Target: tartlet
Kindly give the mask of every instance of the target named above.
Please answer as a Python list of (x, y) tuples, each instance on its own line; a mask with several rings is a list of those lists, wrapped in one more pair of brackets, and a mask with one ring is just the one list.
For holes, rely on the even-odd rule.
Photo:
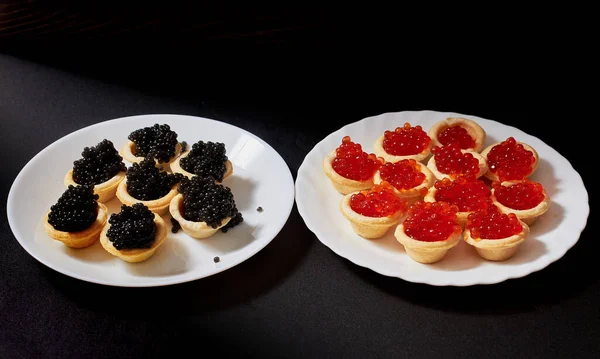
[(147, 156), (151, 154), (155, 157), (156, 163), (165, 170), (170, 170), (170, 163), (180, 155), (183, 146), (177, 140), (178, 134), (171, 130), (170, 126), (166, 124), (160, 125), (155, 123), (153, 126), (141, 128), (131, 132), (128, 136), (128, 140), (121, 149), (121, 155), (126, 160), (132, 163), (139, 163)]
[(184, 199), (182, 194), (177, 194), (171, 201), (169, 207), (169, 211), (173, 219), (177, 221), (181, 227), (182, 230), (190, 236), (197, 239), (207, 238), (213, 235), (220, 229), (229, 223), (232, 217), (227, 217), (222, 220), (221, 224), (214, 228), (210, 226), (205, 222), (198, 222), (186, 220), (183, 216), (183, 201)]
[(375, 239), (383, 237), (390, 228), (398, 224), (402, 219), (408, 206), (407, 202), (399, 198), (394, 194), (392, 186), (385, 181), (375, 185), (370, 189), (345, 195), (340, 202), (340, 211), (350, 223), (351, 227), (356, 234), (364, 238), (371, 239)]
[[(125, 171), (119, 171), (116, 175), (112, 177), (107, 181), (94, 185), (94, 193), (99, 195), (98, 202), (105, 203), (111, 200), (115, 197), (118, 185), (125, 179)], [(73, 169), (70, 169), (65, 176), (63, 181), (65, 186), (74, 185), (79, 185), (74, 181), (73, 176)]]
[[(123, 158), (128, 161), (132, 163), (139, 163), (145, 158), (141, 156), (137, 156), (134, 154), (136, 146), (134, 142), (128, 140), (123, 147), (120, 153)], [(171, 157), (171, 159), (167, 162), (159, 162), (156, 158), (155, 161), (162, 169), (167, 170), (171, 168), (170, 166), (172, 162), (174, 162), (179, 156), (181, 152), (181, 144), (177, 143), (175, 150), (175, 155)]]
[[(522, 221), (528, 225), (533, 225), (534, 221), (548, 211), (551, 201), (545, 190), (541, 184), (527, 179), (518, 181), (493, 182), (492, 186), (491, 195), (492, 201), (502, 213), (513, 213)], [(524, 195), (525, 190), (528, 194)]]
[[(481, 152), (481, 156), (485, 159), (488, 165), (488, 170), (485, 174), (485, 177), (492, 181), (497, 181), (518, 180), (526, 178), (530, 176), (535, 172), (539, 165), (539, 156), (536, 150), (531, 146), (525, 143), (516, 141), (512, 136), (503, 141), (495, 143), (487, 147)], [(497, 164), (493, 157), (498, 145), (498, 152), (500, 160)], [(508, 157), (507, 154), (513, 154)]]
[[(491, 205), (488, 209), (477, 211), (470, 215), (467, 222), (463, 236), (466, 243), (474, 247), (477, 252), (482, 258), (493, 261), (503, 261), (512, 257), (517, 251), (521, 243), (526, 240), (530, 232), (529, 226), (519, 219), (512, 213), (506, 214), (499, 212), (497, 206)], [(478, 231), (484, 231), (489, 230), (489, 233), (493, 233), (493, 238), (488, 234), (483, 233), (475, 235), (474, 232), (477, 228)], [(509, 231), (507, 235), (497, 235), (500, 230), (505, 231)]]
[(397, 241), (402, 244), (410, 258), (417, 262), (425, 264), (435, 263), (443, 259), (446, 255), (448, 251), (459, 243), (461, 238), (462, 228), (458, 223), (456, 214), (457, 208), (444, 202), (429, 203), (422, 201), (417, 201), (409, 208), (407, 216), (403, 223), (399, 224), (396, 228), (394, 235)]
[[(433, 154), (428, 161), (427, 166), (429, 169), (437, 179), (454, 178), (459, 175), (474, 174), (476, 178), (479, 178), (485, 174), (488, 170), (487, 162), (480, 154), (472, 150), (460, 149), (455, 143), (441, 147), (434, 147), (432, 150)], [(439, 168), (437, 160), (441, 155), (441, 163), (448, 162), (448, 157), (452, 160), (448, 164), (448, 168), (456, 167), (453, 169), (447, 169)], [(469, 173), (464, 172), (467, 167)]]
[(409, 205), (422, 198), (433, 184), (435, 180), (433, 173), (423, 164), (411, 159), (407, 159), (393, 163), (389, 162), (381, 166), (374, 176), (374, 184), (379, 184), (383, 181), (389, 182), (395, 194), (400, 198), (405, 199)]
[[(187, 171), (181, 167), (180, 161), (189, 155), (191, 151), (185, 151), (178, 157), (170, 163), (170, 168), (173, 173), (180, 173), (189, 178), (195, 176), (196, 174)], [(225, 168), (225, 172), (221, 181), (217, 180), (217, 182), (222, 182), (228, 177), (233, 174), (233, 167), (231, 161), (227, 159), (224, 162)]]
[(374, 151), (377, 156), (381, 157), (387, 162), (397, 162), (406, 159), (413, 159), (420, 162), (425, 160), (430, 154), (432, 146), (432, 142), (430, 138), (420, 125), (413, 127), (408, 123), (405, 123), (403, 127), (398, 127), (393, 131), (387, 131), (374, 142)]
[[(486, 138), (486, 131), (476, 122), (469, 119), (457, 117), (452, 117), (439, 121), (432, 126), (428, 132), (428, 134), (432, 141), (432, 146), (442, 146), (454, 140), (460, 144), (461, 149), (471, 150), (476, 152), (480, 152), (484, 146)], [(466, 130), (462, 131), (456, 130), (457, 127)], [(447, 129), (451, 129), (455, 133), (449, 133)]]

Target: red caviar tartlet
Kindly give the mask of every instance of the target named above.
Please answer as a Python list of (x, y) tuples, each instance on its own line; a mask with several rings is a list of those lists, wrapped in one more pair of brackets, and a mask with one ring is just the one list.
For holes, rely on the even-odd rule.
[(551, 202), (549, 197), (541, 184), (527, 179), (517, 181), (510, 181), (500, 182), (496, 181), (492, 183), (491, 197), (493, 202), (502, 213), (513, 213), (522, 221), (530, 226), (534, 221), (548, 210)]
[(457, 142), (453, 142), (440, 147), (438, 146), (432, 148), (433, 155), (428, 161), (427, 166), (437, 179), (450, 178), (454, 178), (462, 175), (466, 176), (473, 175), (478, 178), (484, 175), (488, 170), (487, 162), (480, 154), (472, 150), (461, 149)]
[(420, 125), (412, 126), (408, 122), (402, 127), (397, 127), (394, 131), (386, 130), (384, 134), (375, 141), (374, 148), (375, 154), (381, 157), (387, 162), (397, 162), (404, 159), (413, 159), (417, 161), (423, 161), (430, 155), (431, 145), (431, 139)]
[(406, 200), (401, 199), (395, 195), (393, 187), (385, 181), (375, 185), (370, 189), (345, 195), (340, 204), (340, 210), (345, 217), (350, 222), (351, 226), (355, 233), (362, 237), (372, 239), (379, 238), (385, 235), (389, 228), (399, 223), (404, 215), (408, 207)]
[(418, 262), (427, 264), (437, 262), (443, 259), (449, 250), (460, 242), (462, 229), (458, 222), (457, 214), (458, 208), (445, 202), (438, 202), (430, 203), (422, 201), (417, 201), (410, 207), (406, 219), (396, 229), (394, 234), (398, 242), (402, 244), (410, 258)]
[(397, 162), (388, 162), (381, 166), (374, 176), (374, 183), (378, 184), (385, 181), (392, 185), (394, 193), (399, 197), (408, 201), (409, 205), (419, 199), (422, 199), (434, 182), (435, 178), (429, 169), (424, 165), (412, 159), (405, 159)]
[(464, 118), (447, 118), (433, 125), (428, 132), (428, 134), (432, 141), (432, 146), (441, 146), (453, 143), (457, 143), (461, 149), (470, 150), (477, 152), (480, 152), (484, 146), (486, 138), (486, 133), (479, 124), (472, 120)]
[(375, 173), (384, 161), (373, 154), (369, 154), (364, 152), (361, 145), (353, 142), (349, 136), (345, 136), (342, 140), (342, 144), (324, 158), (322, 163), (324, 171), (337, 191), (344, 195), (362, 190), (371, 188), (373, 185), (373, 178)]
[(494, 261), (502, 261), (511, 258), (516, 252), (520, 244), (528, 237), (530, 230), (527, 224), (517, 218), (514, 213), (504, 214), (495, 205), (491, 204), (490, 206), (472, 213), (468, 217), (464, 233), (464, 240), (473, 247), (482, 258)]
[(535, 149), (526, 143), (516, 141), (513, 137), (508, 137), (506, 140), (490, 145), (480, 153), (486, 160), (489, 168), (485, 175), (489, 180), (496, 181), (520, 180), (528, 177), (534, 173), (539, 164), (539, 156)]

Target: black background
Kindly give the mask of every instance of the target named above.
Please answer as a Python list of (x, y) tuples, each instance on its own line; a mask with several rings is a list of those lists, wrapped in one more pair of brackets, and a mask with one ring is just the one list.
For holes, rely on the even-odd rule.
[[(593, 188), (592, 134), (572, 112), (557, 108), (558, 103), (541, 98), (535, 57), (520, 51), (518, 59), (506, 52), (519, 48), (489, 34), (483, 42), (466, 35), (474, 32), (472, 22), (464, 33), (439, 31), (430, 36), (416, 36), (424, 27), (399, 26), (398, 16), (370, 10), (378, 20), (356, 23), (358, 10), (345, 17), (332, 10), (294, 9), (286, 18), (279, 9), (268, 8), (274, 13), (264, 17), (242, 11), (208, 35), (197, 28), (178, 37), (172, 27), (183, 18), (167, 14), (153, 28), (105, 37), (85, 36), (37, 36), (28, 33), (5, 37), (0, 56), (0, 157), (2, 168), (0, 199), (5, 202), (13, 179), (30, 158), (55, 140), (80, 128), (109, 119), (137, 114), (170, 113), (202, 116), (234, 124), (261, 137), (275, 148), (287, 162), (294, 177), (305, 155), (322, 138), (343, 125), (384, 112), (421, 109), (457, 112), (499, 121), (536, 136), (565, 156), (582, 176), (591, 197)], [(284, 229), (266, 248), (242, 264), (217, 275), (189, 283), (159, 288), (113, 288), (79, 281), (50, 270), (27, 254), (15, 240), (1, 207), (0, 357), (71, 358), (148, 357), (190, 353), (260, 357), (575, 357), (595, 357), (600, 349), (600, 284), (595, 260), (599, 249), (595, 240), (592, 217), (577, 244), (561, 259), (538, 273), (489, 286), (433, 287), (385, 277), (355, 265), (331, 252), (306, 228), (295, 207)], [(255, 26), (267, 23), (270, 28), (290, 30), (255, 35)], [(120, 11), (122, 25), (145, 16), (132, 17)], [(97, 8), (90, 12), (101, 18), (108, 16)]]

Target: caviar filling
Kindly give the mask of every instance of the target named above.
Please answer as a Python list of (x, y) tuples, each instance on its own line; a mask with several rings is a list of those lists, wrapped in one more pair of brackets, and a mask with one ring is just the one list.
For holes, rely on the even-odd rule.
[(126, 166), (118, 152), (110, 140), (104, 139), (95, 146), (89, 147), (85, 147), (81, 154), (82, 158), (73, 162), (73, 173), (72, 175), (74, 182), (81, 185), (86, 184), (96, 185), (107, 181), (113, 177), (118, 173), (122, 171), (126, 171)]
[(520, 180), (532, 174), (535, 158), (532, 152), (524, 148), (524, 146), (516, 141), (513, 137), (509, 137), (504, 141), (492, 148), (487, 155), (488, 164), (490, 171), (496, 174), (501, 181), (514, 180)]
[(476, 144), (474, 139), (471, 137), (466, 129), (460, 126), (452, 126), (445, 129), (445, 130), (438, 134), (438, 141), (443, 145), (447, 145), (452, 143), (456, 143), (461, 149), (465, 149), (474, 148)]
[(373, 154), (368, 154), (362, 150), (362, 146), (358, 143), (354, 143), (349, 136), (345, 136), (342, 140), (342, 144), (336, 149), (336, 155), (332, 163), (332, 167), (334, 171), (343, 177), (353, 180), (362, 181), (371, 179), (379, 168), (383, 161), (383, 159), (379, 159)]
[(403, 223), (405, 234), (409, 237), (416, 240), (428, 242), (442, 241), (448, 239), (452, 234), (462, 233), (462, 228), (457, 222), (457, 216), (458, 208), (445, 202), (432, 202), (416, 201), (408, 210), (407, 216)]
[(98, 206), (97, 201), (99, 196), (93, 192), (93, 185), (81, 185), (77, 186), (69, 185), (55, 204), (51, 206), (48, 218), (48, 223), (53, 226), (55, 230), (66, 232), (77, 232), (87, 229), (96, 220), (97, 216)]
[(453, 180), (446, 178), (442, 180), (438, 180), (433, 184), (437, 190), (435, 194), (435, 201), (447, 202), (452, 205), (456, 205), (461, 212), (468, 212), (477, 210), (488, 206), (491, 201), (491, 192), (484, 182), (477, 179), (473, 176), (467, 177), (461, 176)]
[(204, 222), (209, 226), (213, 228), (218, 228), (226, 218), (231, 217), (229, 223), (220, 229), (224, 232), (242, 222), (243, 218), (236, 206), (233, 194), (230, 188), (217, 183), (211, 177), (203, 178), (198, 176), (194, 176), (190, 179), (184, 178), (178, 190), (183, 196), (183, 208), (180, 209), (183, 217), (187, 220), (195, 222)]
[(455, 142), (440, 147), (436, 146), (431, 150), (434, 155), (436, 168), (440, 172), (454, 177), (460, 175), (477, 175), (479, 172), (479, 161), (470, 153), (462, 153), (459, 144)]
[(152, 126), (139, 129), (132, 132), (128, 137), (129, 140), (135, 143), (135, 148), (132, 150), (133, 154), (139, 157), (145, 157), (152, 153), (159, 163), (169, 162), (175, 155), (178, 134), (171, 130), (169, 125), (165, 124), (161, 125), (155, 124)]
[(500, 212), (494, 204), (469, 214), (465, 228), (470, 230), (470, 234), (473, 239), (503, 239), (522, 232), (523, 227), (514, 213), (505, 214)]
[(494, 195), (499, 203), (509, 208), (519, 210), (525, 210), (533, 208), (540, 204), (545, 199), (544, 188), (540, 183), (534, 182), (526, 179), (509, 186), (503, 186), (497, 181), (493, 182), (492, 185), (494, 189)]
[(126, 176), (127, 190), (130, 195), (135, 198), (142, 201), (155, 200), (164, 196), (170, 191), (173, 186), (181, 181), (185, 177), (178, 173), (172, 174), (168, 173), (157, 166), (151, 154), (139, 163), (135, 163), (127, 169)]
[(180, 164), (184, 170), (193, 174), (203, 177), (207, 177), (209, 176), (220, 182), (222, 181), (226, 171), (226, 166), (225, 164), (228, 159), (226, 155), (226, 149), (223, 143), (207, 141), (209, 142), (200, 141), (193, 144), (191, 150), (187, 156), (181, 159)]
[(381, 179), (389, 183), (398, 190), (407, 190), (422, 184), (425, 179), (425, 174), (421, 172), (420, 165), (414, 159), (405, 159), (394, 163), (390, 162), (385, 163), (380, 169), (380, 175)]
[(130, 206), (122, 205), (120, 213), (112, 213), (108, 221), (110, 226), (106, 234), (107, 238), (111, 241), (113, 245), (117, 250), (126, 249), (150, 248), (155, 240), (156, 230), (156, 226), (154, 222), (155, 215), (144, 204), (138, 202)]
[(392, 186), (384, 181), (377, 185), (374, 185), (371, 189), (362, 191), (358, 193), (354, 194), (350, 197), (350, 206), (352, 210), (362, 215), (369, 217), (388, 217), (393, 215), (400, 211), (404, 212), (407, 208), (407, 202), (399, 198), (394, 194)]
[(412, 127), (409, 123), (405, 123), (403, 127), (398, 127), (393, 131), (385, 131), (382, 145), (384, 150), (391, 155), (403, 156), (419, 154), (423, 152), (429, 145), (431, 141), (430, 137), (427, 134), (419, 125)]

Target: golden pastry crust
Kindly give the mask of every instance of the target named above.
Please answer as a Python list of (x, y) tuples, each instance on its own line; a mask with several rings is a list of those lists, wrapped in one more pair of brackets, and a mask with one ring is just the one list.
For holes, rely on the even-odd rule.
[(472, 238), (469, 229), (465, 229), (463, 233), (464, 239), (467, 243), (474, 247), (477, 252), (482, 258), (493, 261), (501, 261), (509, 259), (515, 254), (518, 249), (518, 247), (528, 236), (530, 232), (529, 226), (522, 221), (519, 221), (523, 227), (522, 232), (503, 239), (481, 239), (477, 240)]
[(416, 240), (406, 235), (403, 224), (399, 224), (395, 230), (394, 235), (398, 242), (403, 245), (410, 258), (420, 263), (427, 264), (435, 263), (443, 259), (449, 250), (460, 242), (461, 237), (461, 233), (452, 233), (447, 240), (430, 242)]
[[(543, 190), (544, 198), (538, 205), (532, 208), (524, 210), (513, 209), (506, 206), (499, 202), (495, 196), (495, 190), (493, 187), (491, 191), (492, 195), (491, 197), (494, 204), (498, 207), (499, 211), (506, 214), (510, 213), (514, 213), (521, 221), (528, 225), (532, 225), (536, 219), (546, 213), (550, 206), (551, 201), (545, 190)], [(502, 186), (509, 187), (522, 181), (515, 180), (517, 181), (506, 181), (501, 183)]]
[(373, 179), (363, 181), (359, 181), (346, 178), (338, 174), (332, 167), (332, 163), (336, 156), (336, 151), (334, 150), (326, 156), (323, 160), (322, 165), (325, 173), (330, 180), (336, 190), (340, 193), (344, 195), (362, 190), (371, 188), (373, 185)]
[[(115, 197), (118, 185), (122, 182), (125, 177), (126, 171), (121, 171), (107, 181), (96, 185), (94, 185), (94, 193), (99, 195), (98, 202), (105, 203), (111, 200)], [(67, 173), (64, 178), (64, 185), (68, 188), (69, 185), (77, 186), (80, 185), (76, 183), (73, 178), (73, 169), (70, 169)]]
[(475, 146), (471, 149), (476, 152), (480, 152), (484, 146), (486, 138), (486, 132), (478, 123), (472, 120), (464, 118), (447, 118), (438, 122), (433, 125), (428, 132), (429, 137), (432, 139), (432, 146), (443, 146), (439, 141), (438, 135), (450, 127), (459, 126), (465, 129), (475, 142)]
[[(184, 175), (190, 179), (195, 175), (183, 169), (180, 165), (180, 160), (187, 156), (191, 151), (185, 151), (178, 157), (170, 163), (170, 168), (173, 173), (180, 173)], [(226, 171), (223, 177), (223, 181), (233, 173), (233, 167), (231, 162), (228, 159), (225, 163)], [(219, 181), (216, 182), (220, 183)]]
[(216, 233), (221, 228), (225, 226), (231, 219), (231, 216), (224, 219), (219, 227), (213, 228), (204, 222), (197, 222), (186, 220), (181, 213), (183, 209), (183, 194), (179, 194), (170, 201), (169, 211), (172, 217), (179, 222), (182, 230), (189, 235), (194, 238), (200, 239), (209, 237)]
[[(408, 189), (403, 189), (399, 190), (392, 186), (393, 188), (393, 192), (400, 198), (407, 200), (409, 205), (422, 198), (423, 196), (421, 191), (424, 189), (428, 189), (434, 184), (435, 178), (432, 172), (422, 163), (418, 163), (419, 171), (424, 174), (425, 178), (421, 184), (415, 187)], [(374, 176), (374, 184), (378, 184), (382, 182), (382, 181), (379, 169)]]
[(400, 156), (393, 155), (386, 152), (383, 146), (384, 135), (383, 135), (377, 139), (374, 144), (374, 153), (378, 156), (383, 158), (387, 162), (398, 162), (404, 159), (413, 159), (417, 161), (417, 162), (421, 162), (425, 160), (431, 154), (432, 142), (430, 142), (429, 146), (424, 149), (421, 153), (412, 155)]
[(77, 232), (67, 232), (56, 230), (52, 225), (48, 223), (49, 210), (45, 215), (43, 224), (45, 230), (49, 237), (62, 243), (71, 248), (85, 248), (90, 246), (96, 242), (99, 238), (102, 230), (107, 221), (108, 215), (107, 207), (103, 203), (98, 203), (98, 212), (96, 220), (85, 230)]
[[(459, 225), (464, 229), (466, 224), (467, 218), (470, 213), (472, 213), (472, 211), (465, 211), (467, 212), (458, 211), (457, 214), (457, 220)], [(433, 186), (431, 188), (430, 186), (428, 193), (425, 195), (424, 200), (426, 202), (437, 202), (436, 198), (435, 200), (435, 195), (438, 189)]]
[[(142, 161), (145, 157), (139, 157), (133, 154), (135, 147), (135, 143), (129, 140), (128, 140), (121, 150), (120, 154), (123, 158), (131, 163), (138, 163)], [(170, 163), (171, 163), (178, 158), (181, 152), (181, 144), (177, 143), (175, 150), (175, 154), (174, 155), (169, 162), (161, 163), (155, 160), (160, 167), (165, 170), (170, 170)]]
[[(478, 153), (474, 151), (470, 150), (461, 150), (462, 153), (471, 153), (478, 161), (479, 168), (479, 172), (477, 173), (476, 178), (479, 178), (485, 174), (488, 170), (487, 161)], [(443, 173), (438, 170), (436, 163), (435, 156), (431, 156), (427, 164), (427, 166), (431, 171), (436, 178), (440, 180), (444, 178), (452, 178), (447, 174)]]
[(163, 244), (167, 236), (167, 231), (166, 224), (162, 218), (156, 213), (154, 213), (154, 222), (156, 226), (156, 232), (155, 239), (151, 247), (147, 248), (125, 249), (117, 250), (106, 235), (107, 232), (110, 227), (109, 222), (105, 225), (100, 234), (100, 243), (105, 250), (111, 254), (127, 262), (134, 263), (141, 262), (147, 260), (156, 252), (157, 248)]
[(159, 215), (164, 215), (168, 210), (170, 202), (178, 193), (178, 188), (179, 184), (174, 185), (168, 193), (164, 196), (158, 199), (154, 200), (145, 201), (139, 200), (133, 197), (128, 193), (126, 180), (123, 180), (118, 186), (116, 194), (117, 198), (124, 204), (130, 206), (136, 203), (142, 203), (146, 206), (153, 212)]
[[(521, 144), (526, 150), (531, 151), (535, 160), (533, 166), (531, 173), (527, 177), (531, 176), (535, 172), (539, 165), (539, 156), (537, 152), (534, 148), (527, 144), (522, 142), (517, 141), (517, 143)], [(497, 142), (487, 147), (481, 152), (481, 156), (485, 159), (487, 164), (487, 156), (491, 149), (495, 146), (500, 144), (502, 142)], [(484, 175), (487, 178), (492, 181), (497, 181), (499, 180), (498, 176), (489, 169)]]
[(371, 239), (375, 239), (383, 237), (391, 227), (398, 224), (402, 219), (405, 214), (401, 211), (396, 212), (393, 216), (387, 217), (370, 217), (362, 215), (354, 211), (350, 206), (350, 198), (355, 193), (350, 193), (343, 197), (340, 203), (340, 210), (346, 219), (350, 222), (351, 226), (355, 233), (364, 238)]

